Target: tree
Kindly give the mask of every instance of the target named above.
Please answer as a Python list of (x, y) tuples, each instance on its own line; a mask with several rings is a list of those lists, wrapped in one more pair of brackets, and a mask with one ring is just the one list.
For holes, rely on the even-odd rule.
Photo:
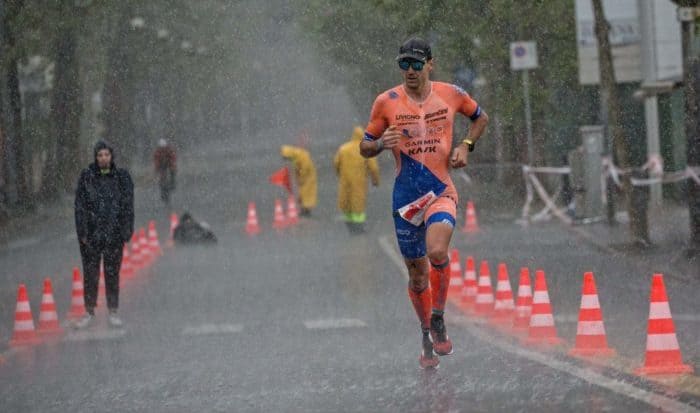
[[(22, 132), (22, 111), (18, 68), (20, 53), (16, 46), (18, 29), (16, 21), (24, 6), (24, 0), (14, 0), (3, 4), (3, 20), (1, 37), (2, 48), (3, 90), (4, 88), (2, 109), (9, 110), (9, 114), (3, 110), (0, 114), (3, 118), (6, 147), (7, 176), (15, 190), (16, 202), (23, 208), (30, 208), (30, 189), (27, 163), (25, 159), (26, 150)], [(5, 121), (9, 118), (9, 122)]]
[[(693, 49), (692, 40), (697, 27), (696, 21), (683, 21), (682, 26), (682, 39), (684, 59), (683, 63), (685, 102), (685, 130), (687, 143), (686, 147), (687, 153), (687, 165), (691, 167), (700, 167), (700, 60), (697, 50)], [(690, 235), (688, 255), (693, 256), (700, 254), (700, 185), (693, 180), (687, 180), (687, 192), (690, 222)], [(700, 0), (671, 0), (680, 7), (700, 7)]]
[(51, 157), (55, 161), (55, 165), (49, 165), (45, 174), (45, 196), (52, 197), (60, 192), (69, 191), (72, 187), (80, 167), (79, 162), (79, 150), (80, 121), (82, 113), (82, 102), (78, 59), (77, 58), (77, 40), (73, 23), (74, 16), (77, 11), (71, 3), (59, 2), (57, 31), (54, 41), (54, 82), (52, 94), (51, 115), (55, 155)]
[[(605, 17), (601, 0), (592, 0), (595, 24), (595, 32), (598, 44), (600, 79), (600, 97), (607, 109), (608, 120), (607, 127), (609, 136), (613, 143), (614, 155), (618, 165), (623, 169), (627, 169), (631, 166), (628, 158), (631, 148), (628, 147), (628, 141), (624, 135), (621, 122), (619, 117), (622, 112), (617, 91), (609, 34), (610, 26)], [(643, 194), (646, 189), (632, 187), (630, 175), (623, 175), (623, 189), (627, 197), (627, 209), (630, 219), (630, 228), (633, 242), (642, 246), (650, 244), (647, 215), (647, 203)]]

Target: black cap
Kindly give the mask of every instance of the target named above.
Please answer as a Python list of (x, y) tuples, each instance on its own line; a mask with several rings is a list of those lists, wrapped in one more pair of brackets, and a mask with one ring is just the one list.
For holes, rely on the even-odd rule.
[(428, 60), (432, 59), (432, 55), (430, 46), (428, 42), (418, 37), (412, 37), (403, 43), (399, 50), (399, 54), (396, 59), (397, 60), (405, 59), (405, 58), (418, 60), (424, 63)]

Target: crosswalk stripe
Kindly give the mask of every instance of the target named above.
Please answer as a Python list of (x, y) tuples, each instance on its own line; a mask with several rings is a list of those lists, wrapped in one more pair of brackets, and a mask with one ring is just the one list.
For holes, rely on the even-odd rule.
[(368, 325), (361, 320), (357, 319), (347, 318), (342, 318), (338, 319), (331, 319), (309, 320), (304, 321), (304, 324), (307, 329), (325, 329), (344, 328), (348, 328), (365, 327)]
[(120, 338), (126, 335), (126, 329), (108, 329), (110, 330), (86, 331), (76, 331), (66, 334), (65, 339), (67, 341), (102, 341), (111, 340), (115, 339)]
[(239, 324), (204, 324), (196, 326), (187, 326), (182, 330), (181, 335), (190, 336), (208, 335), (221, 334), (228, 334), (239, 333), (243, 331), (243, 325)]

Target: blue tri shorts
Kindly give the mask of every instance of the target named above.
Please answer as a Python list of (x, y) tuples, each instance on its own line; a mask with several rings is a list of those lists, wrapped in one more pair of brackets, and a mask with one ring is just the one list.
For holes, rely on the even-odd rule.
[(394, 222), (397, 239), (400, 251), (403, 257), (409, 259), (414, 259), (422, 257), (426, 255), (426, 242), (425, 240), (427, 227), (434, 223), (444, 223), (454, 227), (456, 224), (456, 205), (452, 199), (445, 197), (441, 197), (428, 207), (426, 214), (427, 219), (420, 225), (416, 226), (407, 221), (397, 213), (394, 214)]

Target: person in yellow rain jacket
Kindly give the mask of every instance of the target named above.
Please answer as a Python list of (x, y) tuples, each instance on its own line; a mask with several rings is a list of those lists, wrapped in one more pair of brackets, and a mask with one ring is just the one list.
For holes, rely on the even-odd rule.
[(338, 206), (345, 216), (346, 223), (351, 233), (363, 232), (366, 218), (365, 212), (367, 193), (367, 177), (368, 171), (374, 187), (379, 185), (379, 170), (376, 158), (365, 159), (360, 153), (359, 147), (364, 135), (364, 129), (357, 125), (354, 129), (350, 140), (339, 147), (334, 158), (336, 173), (339, 179), (338, 185)]
[(295, 173), (295, 177), (299, 188), (300, 215), (305, 216), (309, 216), (311, 211), (317, 204), (317, 178), (315, 166), (308, 151), (302, 148), (289, 145), (282, 145), (281, 150), (281, 156), (293, 163)]

